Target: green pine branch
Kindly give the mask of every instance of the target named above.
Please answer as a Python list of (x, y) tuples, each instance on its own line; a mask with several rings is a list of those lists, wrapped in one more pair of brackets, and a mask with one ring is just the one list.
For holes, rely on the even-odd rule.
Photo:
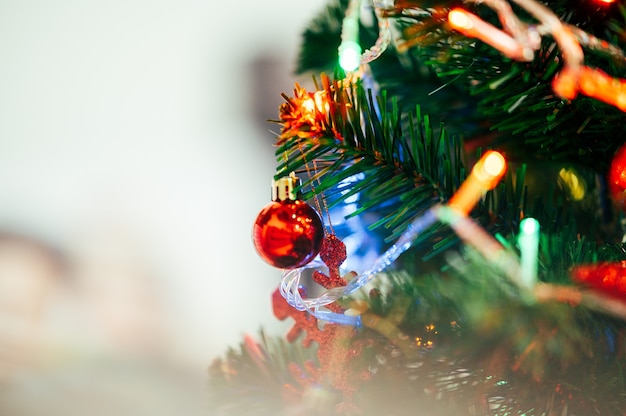
[[(431, 126), (430, 116), (422, 114), (419, 106), (407, 115), (402, 113), (393, 99), (389, 100), (384, 92), (376, 97), (360, 83), (345, 86), (340, 82), (336, 82), (325, 90), (329, 100), (330, 109), (328, 116), (317, 111), (317, 116), (323, 118), (320, 130), (312, 137), (287, 130), (277, 142), (276, 152), (279, 176), (286, 172), (308, 172), (310, 177), (305, 176), (303, 186), (312, 190), (303, 197), (309, 198), (316, 194), (331, 200), (336, 205), (356, 195), (360, 197), (360, 208), (351, 215), (356, 216), (373, 210), (384, 214), (371, 228), (383, 227), (402, 232), (411, 221), (435, 203), (446, 201), (458, 187), (465, 174), (462, 145), (456, 137), (449, 136), (443, 126)], [(393, 210), (384, 211), (393, 201)]]
[[(315, 93), (298, 92), (303, 96), (288, 99), (282, 110), (283, 130), (276, 143), (277, 177), (294, 171), (302, 175), (305, 200), (317, 197), (331, 201), (330, 209), (355, 196), (359, 198), (358, 208), (351, 216), (373, 213), (378, 217), (369, 228), (386, 230), (388, 242), (395, 240), (413, 220), (437, 203), (444, 203), (455, 193), (481, 151), (472, 151), (456, 136), (451, 136), (443, 125), (433, 126), (429, 115), (422, 113), (419, 104), (413, 111), (403, 112), (394, 97), (389, 98), (384, 91), (377, 97), (359, 81), (349, 85), (345, 80), (330, 81), (327, 76), (322, 76), (324, 86)], [(567, 165), (547, 166), (512, 162), (502, 183), (493, 191), (487, 193), (472, 212), (473, 217), (491, 232), (507, 236), (516, 234), (521, 218), (532, 216), (542, 224), (543, 231), (573, 239), (582, 232), (595, 240), (605, 243), (614, 243), (615, 232), (604, 235), (606, 226), (596, 214), (601, 208), (598, 200), (597, 175), (587, 170), (571, 168)], [(416, 247), (435, 238), (436, 244), (430, 244), (431, 254), (441, 252), (457, 243), (458, 239), (444, 227), (435, 227), (419, 237)], [(301, 114), (302, 99), (320, 92), (326, 96), (328, 109), (314, 108), (314, 116)], [(572, 176), (579, 189), (572, 190), (564, 180)], [(582, 190), (583, 196), (579, 202), (570, 193)]]
[[(502, 56), (500, 52), (482, 42), (464, 37), (449, 28), (446, 21), (447, 10), (454, 6), (469, 8), (487, 21), (499, 26), (496, 14), (485, 6), (474, 6), (456, 1), (426, 3), (410, 0), (396, 2), (395, 13), (389, 15), (401, 32), (400, 48), (391, 45), (382, 56), (370, 64), (373, 81), (394, 96), (403, 107), (410, 108), (417, 104), (446, 124), (448, 131), (455, 135), (462, 135), (464, 141), (507, 150), (512, 160), (533, 160), (575, 164), (605, 174), (615, 151), (623, 142), (626, 126), (624, 112), (597, 100), (581, 96), (570, 102), (554, 96), (549, 83), (561, 67), (561, 53), (549, 36), (544, 37), (541, 48), (532, 62), (516, 62)], [(336, 66), (337, 47), (340, 41), (341, 22), (347, 1), (333, 1), (329, 8), (314, 20), (304, 34), (298, 68), (298, 72), (315, 71), (332, 72)], [(626, 23), (626, 8), (618, 4), (598, 8), (588, 1), (576, 1), (552, 0), (545, 3), (568, 22), (622, 49), (626, 48), (623, 28)], [(604, 51), (588, 47), (584, 49), (587, 65), (597, 66), (615, 77), (626, 78), (626, 66), (622, 57), (607, 55)], [(368, 27), (361, 25), (361, 44), (365, 47), (373, 44), (378, 34), (377, 27)], [(418, 9), (420, 13), (402, 13)]]
[[(440, 8), (427, 15), (423, 14), (411, 24), (405, 22), (404, 39), (411, 47), (409, 52), (424, 62), (447, 83), (454, 83), (479, 102), (477, 107), (482, 119), (489, 121), (489, 128), (494, 134), (492, 145), (507, 149), (518, 160), (542, 160), (573, 163), (605, 173), (616, 150), (623, 142), (626, 116), (620, 110), (597, 100), (581, 96), (569, 102), (555, 96), (551, 89), (551, 80), (562, 67), (561, 52), (551, 37), (544, 37), (540, 48), (532, 62), (512, 61), (481, 41), (466, 38), (449, 28)], [(621, 33), (626, 21), (623, 6), (595, 8), (576, 2), (550, 1), (545, 3), (566, 21), (604, 40), (611, 40), (616, 47), (623, 49), (626, 45)], [(586, 64), (597, 65), (613, 76), (624, 78), (626, 73), (623, 56), (608, 57), (601, 51), (585, 47)], [(498, 27), (499, 23), (493, 11), (483, 6), (462, 5)], [(423, 7), (417, 2), (407, 1), (405, 7)]]

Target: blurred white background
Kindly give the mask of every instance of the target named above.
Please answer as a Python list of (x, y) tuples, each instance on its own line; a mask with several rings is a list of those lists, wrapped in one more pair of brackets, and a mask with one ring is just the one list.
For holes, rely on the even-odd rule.
[(58, 415), (207, 415), (203, 406), (206, 371), (212, 360), (262, 327), (275, 332), (285, 327), (272, 317), (270, 297), (281, 275), (256, 256), (250, 237), (252, 224), (259, 210), (269, 201), (270, 181), (274, 171), (271, 125), (264, 120), (276, 117), (281, 92), (291, 93), (296, 80), (293, 69), (302, 31), (324, 2), (283, 0), (219, 2), (188, 0), (19, 0), (0, 0), (0, 414), (13, 416)]

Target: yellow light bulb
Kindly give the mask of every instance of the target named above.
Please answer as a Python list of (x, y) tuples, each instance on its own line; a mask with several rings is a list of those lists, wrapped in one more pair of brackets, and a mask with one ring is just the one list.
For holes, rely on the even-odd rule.
[(585, 196), (586, 192), (586, 186), (584, 181), (580, 179), (572, 169), (562, 168), (558, 174), (559, 185), (564, 188), (564, 190), (568, 192), (569, 196), (572, 200), (578, 201), (582, 200)]

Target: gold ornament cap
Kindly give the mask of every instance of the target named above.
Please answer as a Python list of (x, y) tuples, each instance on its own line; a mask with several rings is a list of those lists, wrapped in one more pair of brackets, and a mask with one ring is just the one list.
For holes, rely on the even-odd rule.
[(272, 201), (281, 201), (290, 200), (294, 201), (300, 198), (300, 192), (294, 190), (300, 186), (301, 186), (301, 181), (293, 172), (288, 176), (277, 179), (272, 180)]

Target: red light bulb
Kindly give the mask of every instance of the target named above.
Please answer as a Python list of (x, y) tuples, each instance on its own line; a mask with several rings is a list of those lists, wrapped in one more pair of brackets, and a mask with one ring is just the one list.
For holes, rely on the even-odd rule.
[(626, 145), (622, 145), (617, 151), (614, 156), (611, 163), (607, 181), (609, 190), (614, 201), (622, 210), (626, 210)]

